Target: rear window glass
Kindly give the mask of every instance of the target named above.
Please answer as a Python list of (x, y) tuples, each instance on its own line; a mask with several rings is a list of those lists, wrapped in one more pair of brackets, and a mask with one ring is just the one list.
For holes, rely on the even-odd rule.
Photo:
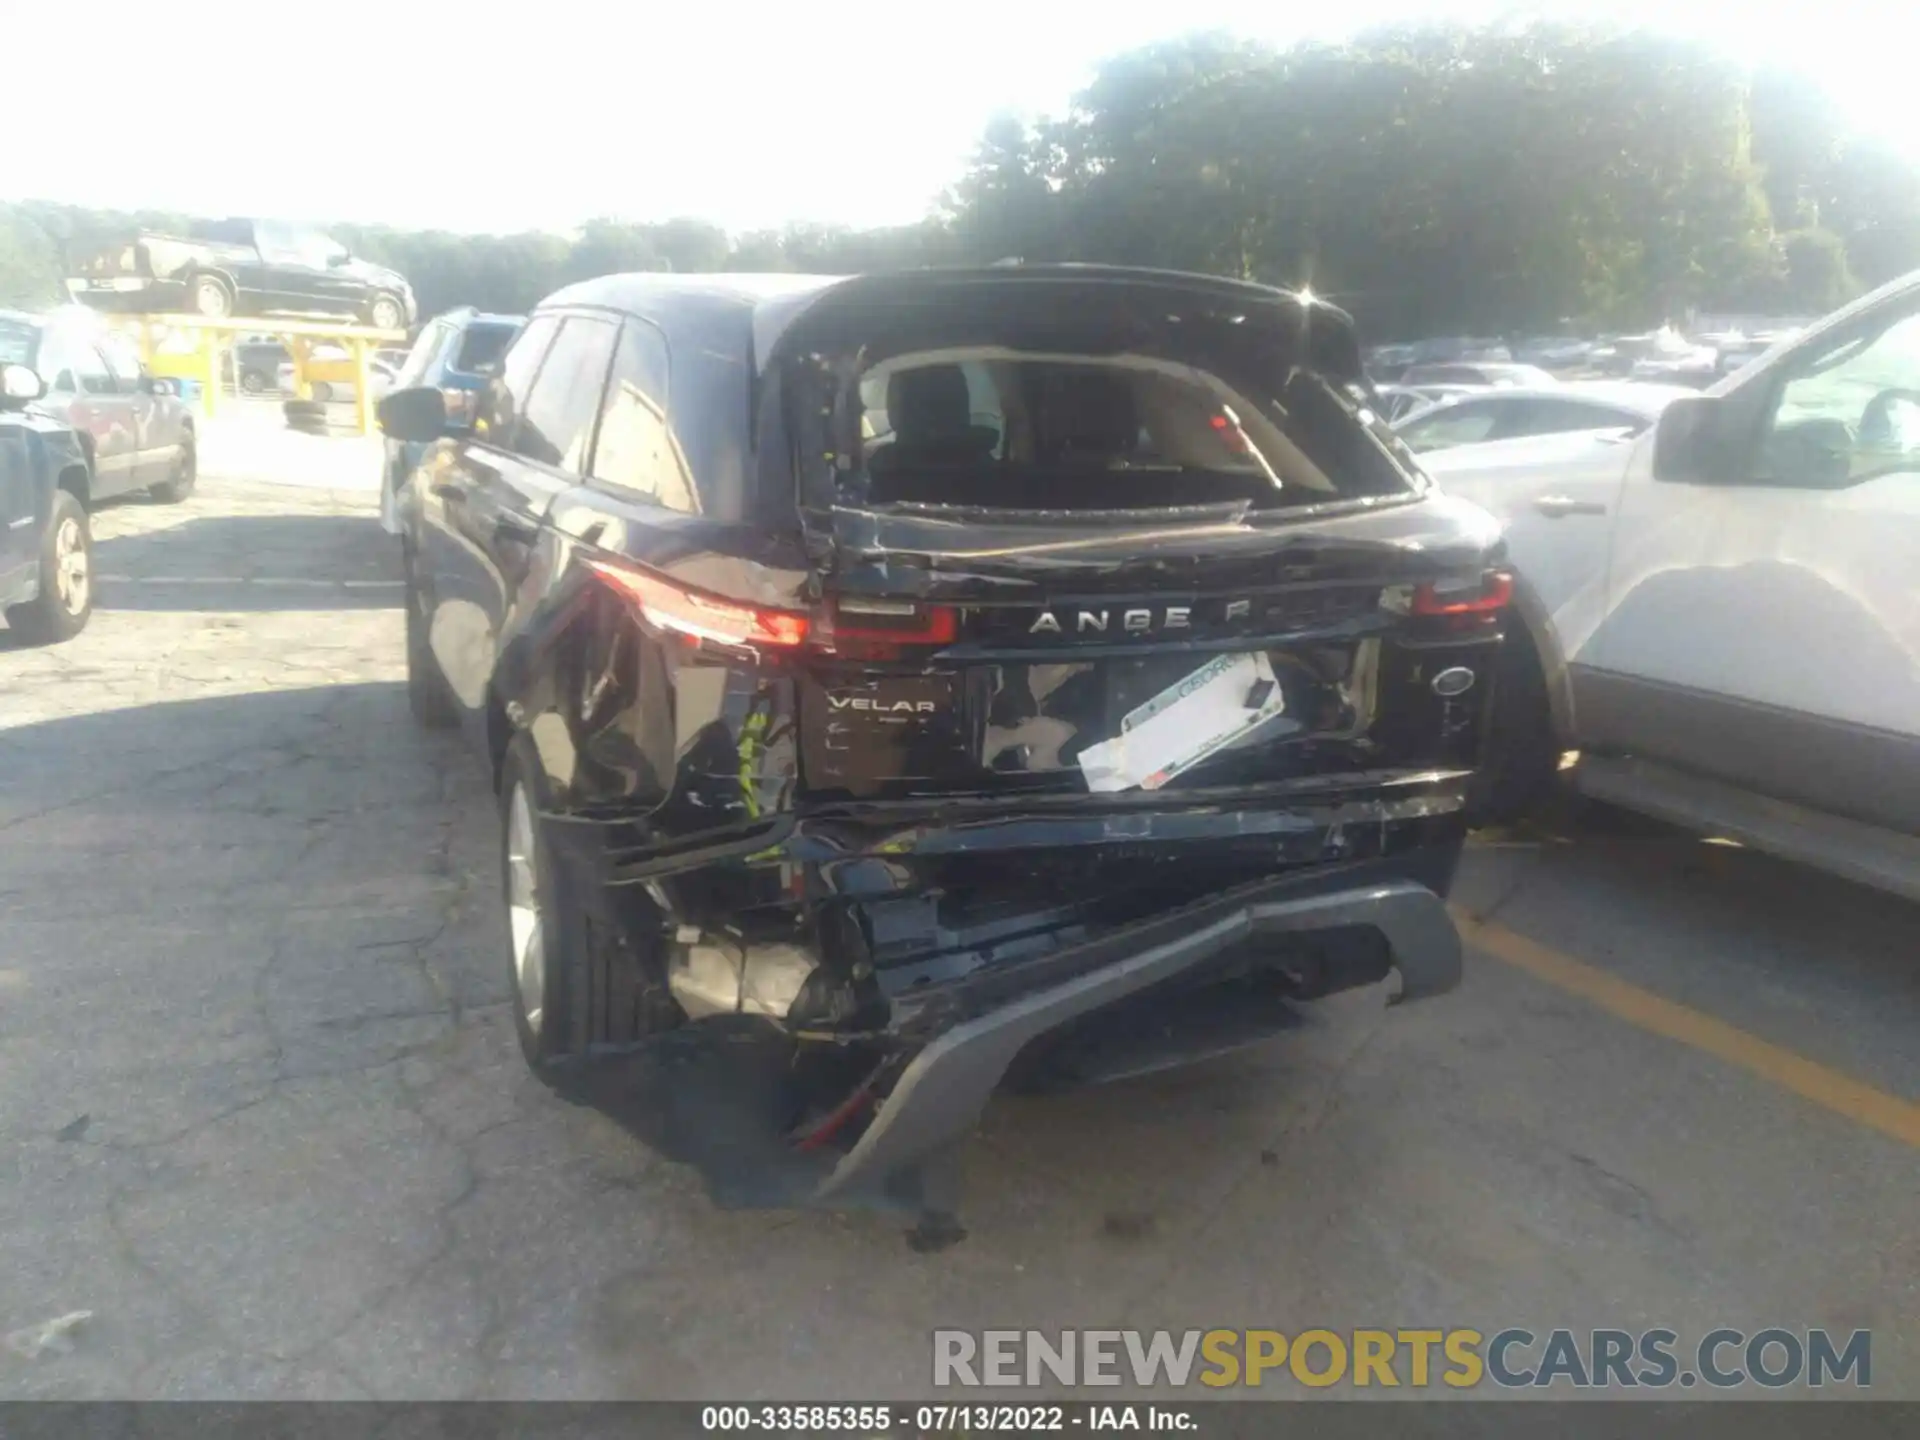
[(512, 326), (482, 324), (467, 327), (450, 368), (467, 373), (472, 373), (498, 362), (516, 332)]
[(1014, 510), (1107, 510), (1235, 504), (1266, 508), (1405, 492), (1410, 481), (1355, 415), (1355, 403), (1312, 372), (1236, 364), (1229, 356), (1046, 353), (982, 347), (905, 353), (873, 365), (858, 379), (859, 463), (844, 465), (843, 489), (863, 503), (937, 505)]
[(37, 334), (37, 327), (11, 322), (0, 321), (0, 364), (12, 364), (29, 365), (33, 363)]

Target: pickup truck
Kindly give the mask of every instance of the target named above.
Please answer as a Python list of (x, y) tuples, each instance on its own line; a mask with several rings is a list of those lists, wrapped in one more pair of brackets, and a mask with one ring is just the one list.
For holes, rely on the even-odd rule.
[(190, 313), (217, 320), (237, 315), (308, 314), (349, 317), (382, 330), (404, 331), (418, 315), (412, 290), (403, 275), (360, 259), (320, 231), (272, 221), (240, 219), (207, 223), (188, 238), (144, 231), (96, 250), (79, 261), (66, 285), (73, 299), (96, 309), (139, 314)]
[(39, 644), (68, 640), (84, 628), (92, 610), (91, 533), (84, 503), (89, 465), (77, 434), (66, 422), (33, 410), (45, 387), (39, 375), (9, 350), (6, 339), (0, 335), (0, 610), (12, 641)]

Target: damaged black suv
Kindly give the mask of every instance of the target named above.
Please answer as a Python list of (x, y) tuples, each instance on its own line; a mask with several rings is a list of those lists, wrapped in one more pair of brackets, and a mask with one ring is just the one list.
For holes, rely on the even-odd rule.
[(1455, 986), (1461, 948), (1445, 909), (1510, 589), (1493, 520), (1436, 492), (1370, 409), (1350, 318), (1309, 297), (1227, 280), (1119, 268), (1017, 267), (854, 277), (619, 275), (566, 288), (535, 310), (466, 430), (453, 434), (438, 390), (395, 391), (379, 407), (389, 436), (431, 443), (402, 493), (410, 701), (423, 723), (464, 726), (498, 785), (509, 965), (525, 1057), (547, 1082), (700, 1168), (723, 1204), (894, 1204), (923, 1217), (952, 1213), (956, 1149), (996, 1087), (1082, 1084), (1219, 1052), (1282, 1029), (1297, 1002), (1387, 980), (1408, 1000)]

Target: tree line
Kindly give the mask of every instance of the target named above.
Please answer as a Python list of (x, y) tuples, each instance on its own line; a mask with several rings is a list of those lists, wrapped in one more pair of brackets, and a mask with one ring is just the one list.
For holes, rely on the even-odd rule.
[[(341, 225), (332, 232), (358, 253), (409, 275), (426, 314), (464, 304), (518, 313), (569, 281), (623, 270), (848, 272), (1013, 259), (1103, 261), (1211, 272), (1312, 289), (1352, 309), (1369, 339), (1650, 325), (1698, 309), (1819, 312), (1920, 264), (1920, 168), (1880, 141), (1851, 133), (1832, 97), (1797, 73), (1750, 73), (1696, 41), (1551, 24), (1479, 28), (1432, 26), (1378, 31), (1348, 43), (1273, 47), (1214, 33), (1155, 45), (1109, 60), (1062, 115), (991, 120), (966, 171), (923, 222), (878, 230), (800, 224), (736, 235), (696, 218), (640, 223), (596, 218), (572, 234), (473, 235)], [(26, 202), (0, 206), (0, 305), (56, 301), (68, 254), (98, 235), (131, 226), (180, 231), (191, 217)]]

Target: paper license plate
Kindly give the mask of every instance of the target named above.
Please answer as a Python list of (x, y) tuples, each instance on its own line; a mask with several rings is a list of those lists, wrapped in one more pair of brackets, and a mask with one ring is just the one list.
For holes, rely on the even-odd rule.
[[(1237, 739), (1258, 724), (1283, 712), (1284, 698), (1265, 653), (1218, 656), (1123, 717), (1120, 735), (1083, 750), (1079, 762), (1092, 793), (1108, 793), (1135, 788), (1154, 790)], [(1258, 704), (1247, 704), (1259, 685)]]

